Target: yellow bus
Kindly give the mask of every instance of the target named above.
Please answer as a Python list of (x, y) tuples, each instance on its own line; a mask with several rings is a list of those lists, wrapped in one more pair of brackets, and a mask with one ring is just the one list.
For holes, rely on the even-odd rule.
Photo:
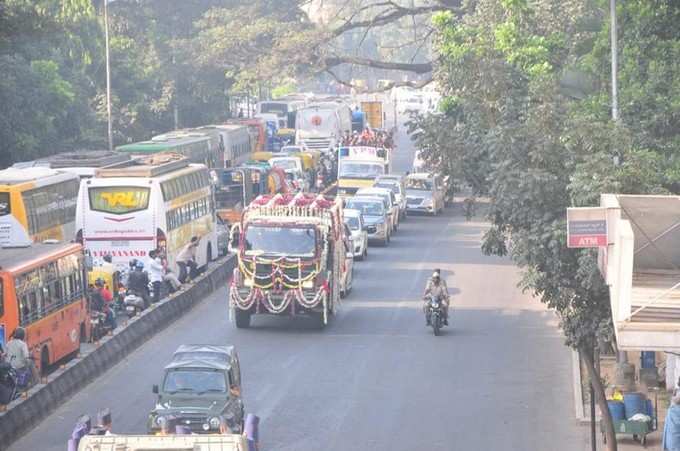
[(73, 173), (64, 172), (42, 167), (31, 167), (22, 169), (10, 168), (0, 171), (0, 246), (19, 246), (51, 239), (68, 242), (74, 238), (76, 205), (79, 186), (79, 176)]

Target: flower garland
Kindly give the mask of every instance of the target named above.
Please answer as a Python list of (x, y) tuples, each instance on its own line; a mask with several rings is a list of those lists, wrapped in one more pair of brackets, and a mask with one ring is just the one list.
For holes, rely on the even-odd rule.
[(281, 300), (278, 304), (272, 300), (270, 291), (264, 291), (258, 288), (252, 288), (246, 297), (242, 298), (239, 293), (236, 284), (232, 281), (230, 289), (230, 307), (245, 310), (249, 310), (257, 303), (258, 308), (261, 304), (269, 313), (278, 314), (284, 312), (294, 301), (303, 307), (309, 309), (315, 308), (319, 303), (323, 303), (324, 311), (324, 321), (327, 322), (327, 306), (328, 290), (326, 286), (322, 286), (315, 294), (311, 300), (308, 300), (301, 289), (293, 289), (285, 291)]

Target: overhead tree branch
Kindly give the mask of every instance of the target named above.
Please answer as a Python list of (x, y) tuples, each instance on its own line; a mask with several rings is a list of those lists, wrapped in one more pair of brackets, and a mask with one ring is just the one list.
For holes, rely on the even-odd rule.
[(418, 63), (404, 63), (383, 61), (355, 56), (330, 56), (322, 60), (325, 69), (329, 69), (342, 64), (351, 64), (370, 67), (380, 69), (405, 71), (420, 74), (432, 72), (433, 68), (432, 62)]

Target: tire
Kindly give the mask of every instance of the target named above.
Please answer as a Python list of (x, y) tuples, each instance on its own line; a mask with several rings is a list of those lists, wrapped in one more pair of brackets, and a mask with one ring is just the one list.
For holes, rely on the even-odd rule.
[(235, 319), (236, 327), (240, 329), (245, 329), (250, 327), (251, 319), (252, 314), (248, 311), (245, 311), (237, 308), (235, 311)]
[(209, 263), (213, 261), (212, 245), (209, 242), (207, 249), (206, 267), (207, 267)]
[(441, 327), (440, 323), (440, 319), (441, 318), (437, 317), (436, 318), (432, 320), (432, 324), (434, 336), (439, 336), (440, 334), (440, 327)]
[(362, 259), (366, 259), (368, 255), (368, 242), (366, 242), (364, 248), (363, 256)]
[(50, 367), (49, 358), (49, 353), (48, 349), (45, 345), (41, 350), (40, 367), (40, 375), (45, 377), (48, 375)]

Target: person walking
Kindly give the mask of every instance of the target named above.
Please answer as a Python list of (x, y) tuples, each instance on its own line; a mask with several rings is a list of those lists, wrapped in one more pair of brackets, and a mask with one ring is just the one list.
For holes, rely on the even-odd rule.
[(156, 250), (149, 251), (148, 271), (149, 279), (153, 287), (153, 291), (152, 302), (155, 303), (159, 302), (161, 297), (161, 289), (163, 278), (163, 265), (161, 260), (158, 255)]
[[(177, 263), (180, 269), (179, 280), (183, 285), (187, 280), (187, 276), (192, 280), (196, 275), (197, 266), (196, 259), (196, 253), (200, 240), (198, 236), (193, 236), (190, 241), (180, 252), (177, 257)], [(190, 271), (186, 271), (188, 267)]]

